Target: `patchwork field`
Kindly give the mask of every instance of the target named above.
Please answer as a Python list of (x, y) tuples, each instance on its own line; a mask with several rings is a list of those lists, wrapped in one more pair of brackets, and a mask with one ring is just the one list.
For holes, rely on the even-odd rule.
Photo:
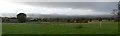
[[(5, 34), (117, 34), (118, 32), (118, 23), (116, 22), (102, 22), (101, 24), (102, 24), (100, 29), (99, 25), (100, 23), (98, 22), (91, 22), (89, 23), (73, 23), (63, 24), (65, 23), (58, 24), (54, 24), (50, 23), (48, 24), (40, 23), (42, 24), (38, 23), (3, 23), (2, 26), (2, 33)], [(80, 26), (82, 26), (82, 28), (77, 28)]]

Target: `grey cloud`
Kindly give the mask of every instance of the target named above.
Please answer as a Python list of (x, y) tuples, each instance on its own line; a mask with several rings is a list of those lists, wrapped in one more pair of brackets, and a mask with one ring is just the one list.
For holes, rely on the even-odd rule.
[(120, 0), (6, 0), (6, 1), (19, 2), (118, 2)]
[(66, 8), (79, 9), (90, 9), (101, 12), (110, 12), (114, 9), (117, 8), (117, 2), (26, 2), (21, 4), (24, 4), (34, 6), (40, 7), (38, 6), (42, 7), (46, 7), (59, 8)]

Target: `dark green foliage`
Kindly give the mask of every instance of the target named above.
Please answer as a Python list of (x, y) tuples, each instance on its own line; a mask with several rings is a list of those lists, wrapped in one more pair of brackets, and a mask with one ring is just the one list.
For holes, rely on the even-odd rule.
[(96, 20), (101, 21), (103, 20), (101, 19), (103, 18), (99, 17), (97, 18), (96, 19)]
[(92, 19), (89, 19), (90, 22), (92, 22)]
[(83, 20), (83, 23), (88, 23), (88, 20)]
[(19, 23), (23, 23), (26, 22), (26, 14), (23, 13), (19, 13), (17, 16), (17, 18), (19, 22)]
[(83, 26), (81, 25), (76, 28), (83, 28)]
[(81, 17), (77, 17), (75, 18), (39, 18), (38, 21), (45, 22), (61, 22), (74, 23), (88, 23), (89, 20), (89, 22), (94, 21), (103, 21), (101, 20), (107, 21), (111, 21), (115, 19), (112, 17), (104, 18), (100, 17), (96, 18), (85, 18)]
[(116, 18), (115, 17), (114, 22), (120, 22), (120, 18)]

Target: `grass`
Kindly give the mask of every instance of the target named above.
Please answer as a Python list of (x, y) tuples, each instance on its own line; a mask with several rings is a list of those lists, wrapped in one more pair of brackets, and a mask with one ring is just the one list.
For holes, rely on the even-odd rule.
[[(83, 23), (75, 24), (77, 23), (67, 24), (62, 24), (64, 23), (58, 24), (49, 24), (51, 23), (47, 24), (42, 24), (44, 23), (40, 24), (36, 24), (34, 23), (35, 24), (31, 23), (4, 23), (2, 24), (3, 30), (2, 28), (3, 32), (1, 33), (6, 34), (117, 34), (118, 32), (118, 23), (116, 22), (102, 22), (102, 26), (100, 30), (99, 26), (99, 22), (92, 22), (88, 23)], [(80, 25), (84, 27), (82, 28), (76, 28), (80, 26)]]

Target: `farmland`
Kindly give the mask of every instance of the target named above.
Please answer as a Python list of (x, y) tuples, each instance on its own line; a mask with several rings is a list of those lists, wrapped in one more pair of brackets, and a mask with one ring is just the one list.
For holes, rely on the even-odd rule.
[[(110, 22), (106, 21), (108, 22), (103, 22), (101, 23), (102, 25), (100, 29), (99, 25), (100, 23), (99, 22), (95, 22), (83, 23), (61, 23), (57, 24), (56, 22), (56, 24), (50, 23), (46, 23), (48, 24), (44, 23), (2, 23), (2, 28), (3, 26), (2, 31), (3, 29), (2, 33), (5, 34), (117, 34), (118, 32), (118, 23), (116, 22), (108, 21)], [(82, 26), (82, 28), (77, 28), (80, 26)]]

